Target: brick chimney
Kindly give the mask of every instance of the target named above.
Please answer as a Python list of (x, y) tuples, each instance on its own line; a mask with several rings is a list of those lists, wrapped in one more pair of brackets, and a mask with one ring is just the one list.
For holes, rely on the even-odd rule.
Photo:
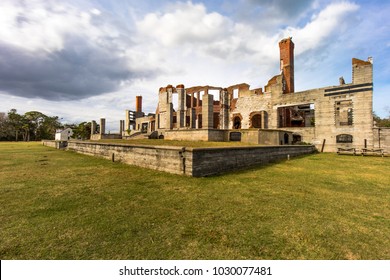
[(142, 96), (136, 96), (136, 111), (137, 113), (141, 113), (142, 111)]
[(294, 92), (294, 44), (291, 37), (284, 39), (279, 42), (280, 54), (280, 68), (284, 78), (283, 91), (285, 94)]

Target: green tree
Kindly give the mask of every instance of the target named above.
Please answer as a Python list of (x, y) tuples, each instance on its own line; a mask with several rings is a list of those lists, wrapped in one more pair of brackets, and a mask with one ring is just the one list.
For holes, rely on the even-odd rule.
[(8, 117), (10, 128), (14, 135), (15, 136), (13, 140), (18, 141), (19, 139), (19, 135), (22, 131), (23, 126), (25, 121), (22, 115), (18, 114), (16, 109), (11, 109), (8, 113)]
[(90, 139), (91, 131), (91, 122), (84, 122), (77, 124), (73, 124), (71, 127), (73, 131), (73, 138), (86, 140), (84, 139)]
[(24, 137), (25, 135), (24, 141), (37, 140), (41, 140), (39, 136), (39, 131), (42, 124), (44, 120), (47, 116), (40, 112), (36, 111), (25, 112), (24, 116), (27, 121), (23, 127), (25, 132)]
[(381, 118), (373, 112), (373, 118), (376, 126), (379, 127), (390, 127), (390, 111), (389, 109), (389, 113), (387, 118)]
[(0, 141), (8, 141), (13, 140), (14, 134), (7, 115), (4, 113), (0, 113)]
[(51, 140), (55, 138), (55, 134), (57, 129), (63, 128), (63, 126), (60, 122), (58, 116), (48, 117), (50, 116), (45, 116), (43, 120), (40, 124), (39, 129), (38, 127), (36, 138), (37, 136), (37, 140), (47, 139)]
[(17, 113), (17, 109), (12, 109), (8, 112), (7, 123), (8, 133), (14, 135), (9, 137), (8, 136), (8, 140), (13, 140), (18, 141), (20, 135), (24, 141), (38, 141), (44, 139), (54, 139), (56, 129), (61, 128), (62, 126), (57, 116), (51, 117), (37, 111), (33, 111), (27, 112), (22, 115)]

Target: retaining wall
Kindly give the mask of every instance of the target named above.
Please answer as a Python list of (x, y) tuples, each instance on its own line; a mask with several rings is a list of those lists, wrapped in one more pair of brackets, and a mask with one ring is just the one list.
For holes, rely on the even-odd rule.
[(192, 148), (194, 149), (188, 148), (185, 150), (192, 153), (192, 172), (191, 176), (198, 177), (218, 174), (230, 171), (245, 169), (253, 166), (260, 165), (287, 159), (288, 156), (292, 157), (300, 155), (313, 153), (315, 150), (315, 146), (298, 146), (286, 145), (284, 146), (273, 146), (251, 147), (214, 148)]
[(213, 129), (185, 129), (181, 130), (168, 130), (164, 131), (164, 139), (169, 140), (193, 141), (214, 141), (219, 142), (228, 141), (227, 136), (227, 132), (229, 132), (225, 130)]
[(166, 172), (177, 174), (186, 174), (182, 171), (184, 170), (182, 156), (183, 148), (179, 147), (152, 146), (142, 145), (109, 144), (105, 143), (81, 142), (72, 142), (74, 141), (68, 143), (68, 150), (84, 154), (98, 156), (115, 161), (119, 161), (124, 163)]
[(59, 149), (65, 149), (67, 147), (68, 141), (49, 140), (42, 140), (42, 144), (45, 146), (51, 147)]
[[(300, 155), (313, 153), (315, 150), (315, 146), (294, 146), (290, 145), (278, 146), (259, 146), (237, 147), (199, 148), (177, 147), (157, 146), (114, 144), (87, 142), (70, 141), (68, 143), (67, 150), (89, 155), (102, 157), (111, 160), (156, 170), (196, 177), (214, 175), (247, 168), (254, 166), (287, 159), (288, 155), (292, 157)], [(43, 141), (43, 145), (54, 147), (51, 141)]]

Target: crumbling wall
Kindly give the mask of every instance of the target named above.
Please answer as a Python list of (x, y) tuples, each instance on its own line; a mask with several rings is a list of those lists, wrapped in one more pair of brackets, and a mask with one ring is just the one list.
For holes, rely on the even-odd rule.
[(234, 114), (240, 114), (242, 118), (241, 123), (241, 129), (248, 129), (252, 127), (250, 125), (251, 121), (251, 112), (259, 112), (263, 111), (267, 112), (267, 127), (261, 127), (266, 129), (268, 126), (268, 121), (271, 119), (270, 116), (272, 117), (272, 110), (271, 102), (272, 98), (270, 94), (259, 95), (252, 92), (252, 95), (246, 95), (238, 99), (235, 106), (235, 109), (231, 111), (231, 116), (229, 119), (229, 128), (232, 129), (233, 127), (233, 119)]

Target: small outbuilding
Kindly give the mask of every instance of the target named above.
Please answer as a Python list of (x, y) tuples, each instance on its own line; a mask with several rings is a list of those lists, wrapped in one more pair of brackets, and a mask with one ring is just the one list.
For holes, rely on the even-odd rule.
[(70, 140), (70, 139), (73, 134), (73, 130), (71, 128), (67, 128), (62, 130), (57, 130), (55, 136), (55, 140), (58, 141), (66, 141)]

